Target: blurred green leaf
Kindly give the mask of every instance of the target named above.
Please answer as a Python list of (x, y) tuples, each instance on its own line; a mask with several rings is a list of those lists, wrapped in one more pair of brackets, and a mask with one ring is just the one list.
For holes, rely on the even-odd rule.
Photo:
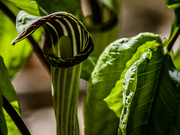
[(171, 34), (175, 28), (176, 27), (180, 27), (180, 7), (174, 9), (175, 15), (175, 16), (174, 20), (172, 24), (172, 27)]
[(95, 48), (94, 46), (94, 48), (95, 52), (99, 54), (99, 55), (104, 51), (105, 47), (118, 38), (120, 29), (119, 25), (120, 23), (120, 4), (119, 0), (102, 0), (98, 1), (94, 0), (88, 0), (88, 6), (90, 10), (93, 13), (89, 14), (88, 14), (84, 17), (83, 22), (87, 28), (90, 32), (92, 36)]
[(14, 75), (20, 70), (27, 60), (31, 54), (32, 53), (32, 49), (30, 45), (29, 45), (27, 41), (24, 41), (20, 43), (15, 46), (13, 46), (12, 47), (11, 42), (17, 35), (16, 29), (14, 25), (9, 19), (7, 16), (6, 16), (0, 11), (0, 47), (0, 54), (3, 58), (5, 62), (5, 64), (8, 70), (10, 76), (12, 79)]
[(39, 15), (39, 10), (37, 2), (34, 0), (7, 0), (10, 2), (14, 4), (14, 5), (22, 10), (23, 10), (33, 15)]
[(165, 0), (165, 2), (168, 8), (176, 8), (180, 7), (180, 0)]
[[(115, 85), (116, 81), (118, 81), (122, 73), (126, 66), (126, 62), (129, 61), (138, 50), (142, 53), (146, 50), (151, 46), (157, 42), (161, 44), (161, 40), (159, 36), (160, 35), (148, 33), (142, 33), (132, 38), (123, 38), (116, 41), (109, 45), (105, 50), (100, 56), (95, 67), (90, 80), (89, 80), (87, 97), (86, 97), (84, 109), (85, 125), (85, 131), (86, 135), (97, 135), (101, 134), (106, 135), (113, 135), (117, 133), (118, 126), (120, 114), (121, 106), (122, 97), (120, 92), (120, 98), (115, 97), (108, 102), (108, 104), (117, 106), (116, 110), (110, 110), (114, 107), (108, 107), (106, 102), (104, 101), (107, 96), (111, 93), (113, 88)], [(118, 101), (118, 105), (116, 104)]]
[[(102, 0), (98, 1), (94, 0), (88, 0), (86, 5), (92, 13), (85, 16), (84, 21), (84, 22), (86, 25), (86, 26), (90, 32), (93, 31), (98, 32), (102, 31), (101, 32), (112, 29), (117, 23), (118, 23), (120, 10), (119, 9), (120, 4), (118, 0)], [(86, 12), (88, 11), (83, 11)]]
[(97, 32), (96, 30), (96, 32), (92, 31), (90, 32), (92, 36), (94, 44), (94, 51), (99, 55), (101, 54), (108, 45), (116, 40), (117, 40), (119, 32), (119, 28), (118, 30), (119, 26), (117, 25), (113, 27), (113, 28), (106, 31), (101, 31)]
[(85, 61), (83, 61), (81, 71), (81, 76), (79, 76), (83, 79), (88, 81), (90, 79), (92, 71), (93, 71), (94, 67), (95, 67), (99, 56), (94, 52), (93, 51)]
[[(177, 36), (178, 37), (180, 29), (180, 0), (165, 0), (166, 6), (169, 8), (174, 8), (175, 17), (172, 23), (171, 30), (171, 32), (168, 40), (166, 44), (167, 49), (169, 45), (172, 41), (173, 43), (174, 38), (176, 41)], [(180, 53), (180, 49), (177, 45), (175, 53), (171, 53), (173, 54), (171, 55), (174, 63), (177, 69), (180, 70), (180, 66), (179, 62), (180, 58), (179, 51)], [(172, 44), (175, 46), (175, 43)], [(169, 48), (168, 50), (170, 51)]]
[(169, 8), (173, 8), (175, 12), (175, 18), (172, 24), (171, 34), (170, 37), (171, 37), (173, 33), (175, 28), (178, 27), (180, 27), (180, 0), (165, 0), (166, 6)]
[(78, 18), (80, 18), (82, 16), (81, 9), (81, 4), (79, 0), (58, 0), (60, 1), (56, 0), (45, 0), (47, 1), (41, 0), (36, 0), (39, 5), (45, 10), (46, 10), (48, 14), (59, 11), (63, 11), (68, 12), (74, 15)]
[[(6, 98), (17, 112), (20, 116), (20, 111), (18, 103), (18, 99), (14, 88), (12, 84), (11, 85), (11, 80), (6, 67), (5, 66), (4, 62), (2, 57), (0, 55), (0, 87), (1, 99), (0, 97), (1, 101), (2, 101), (2, 95)], [(6, 112), (7, 111), (3, 110), (4, 116), (4, 119), (3, 117), (3, 115), (1, 115), (1, 119), (3, 119), (7, 120), (6, 121), (6, 123), (8, 131), (8, 135), (16, 135), (20, 134), (20, 133), (18, 129), (10, 117)], [(6, 129), (5, 127), (5, 123), (1, 123), (0, 126), (4, 126), (0, 128), (0, 129), (5, 128), (4, 130)], [(2, 106), (2, 102), (0, 103)], [(2, 107), (1, 105), (1, 110), (2, 108)], [(0, 112), (2, 113), (2, 111)]]

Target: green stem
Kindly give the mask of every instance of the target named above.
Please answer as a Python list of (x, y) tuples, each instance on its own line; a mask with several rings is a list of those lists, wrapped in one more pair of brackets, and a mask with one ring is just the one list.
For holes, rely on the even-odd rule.
[(167, 48), (168, 52), (170, 52), (172, 48), (175, 43), (175, 42), (177, 39), (180, 33), (180, 28), (179, 27), (175, 27), (173, 32), (169, 39), (167, 44)]
[(79, 135), (79, 127), (77, 115), (78, 104), (79, 90), (79, 82), (80, 78), (81, 64), (79, 64), (69, 68), (63, 68), (51, 67), (52, 81), (52, 90), (53, 100), (55, 111), (57, 128), (57, 135)]
[(18, 128), (22, 135), (30, 135), (30, 133), (28, 129), (21, 118), (12, 106), (7, 99), (3, 96), (3, 107), (9, 115), (14, 122)]

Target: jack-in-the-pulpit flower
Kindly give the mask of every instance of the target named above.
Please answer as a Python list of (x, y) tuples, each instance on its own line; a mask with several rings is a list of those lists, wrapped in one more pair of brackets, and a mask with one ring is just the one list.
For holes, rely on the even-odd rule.
[(18, 32), (18, 37), (11, 43), (13, 44), (25, 38), (33, 33), (37, 29), (41, 26), (43, 26), (45, 30), (45, 39), (43, 49), (44, 56), (51, 66), (52, 88), (53, 103), (54, 105), (57, 124), (57, 135), (79, 135), (79, 130), (77, 114), (78, 101), (79, 89), (79, 85), (81, 66), (81, 62), (86, 59), (93, 50), (93, 42), (91, 37), (89, 33), (86, 29), (83, 24), (72, 15), (68, 13), (64, 12), (56, 12), (42, 17), (32, 16), (22, 10), (18, 15), (16, 25)]

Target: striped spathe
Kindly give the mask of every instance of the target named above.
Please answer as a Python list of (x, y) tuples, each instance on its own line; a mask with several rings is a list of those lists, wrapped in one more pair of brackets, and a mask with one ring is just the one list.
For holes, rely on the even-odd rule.
[[(19, 35), (15, 40), (13, 40), (12, 44), (14, 44), (20, 41), (30, 35), (37, 29), (41, 26), (44, 26), (46, 33), (45, 41), (43, 49), (44, 54), (46, 59), (50, 64), (51, 65), (55, 67), (70, 67), (80, 63), (88, 57), (89, 55), (93, 50), (93, 42), (90, 34), (86, 29), (82, 23), (72, 15), (70, 13), (64, 12), (56, 12), (46, 16), (40, 17), (33, 16), (33, 20), (31, 24), (22, 32), (22, 29), (19, 33), (18, 31)], [(59, 43), (60, 39), (65, 37), (69, 37), (71, 49), (70, 52), (71, 52), (71, 56), (66, 58), (63, 58), (60, 52), (61, 52), (58, 48)], [(25, 16), (24, 18), (17, 17), (17, 22), (16, 20), (17, 25), (23, 26), (24, 20), (26, 20)], [(23, 12), (25, 11), (20, 11)]]
[[(65, 12), (59, 12), (53, 13), (49, 15), (41, 17), (32, 16), (22, 11), (19, 13), (19, 17), (17, 17), (17, 25), (19, 29), (19, 36), (11, 43), (13, 44), (25, 38), (33, 33), (37, 29), (41, 26), (43, 26), (45, 30), (45, 39), (43, 49), (44, 56), (51, 66), (52, 93), (53, 103), (56, 117), (57, 135), (79, 135), (79, 127), (77, 115), (78, 104), (79, 90), (79, 83), (81, 70), (81, 66), (82, 66), (81, 62), (86, 59), (93, 50), (93, 44), (91, 36), (82, 23), (76, 19), (73, 15)], [(32, 22), (28, 26), (28, 21)], [(21, 28), (25, 25), (26, 27), (25, 29)], [(24, 17), (21, 15), (24, 14)]]

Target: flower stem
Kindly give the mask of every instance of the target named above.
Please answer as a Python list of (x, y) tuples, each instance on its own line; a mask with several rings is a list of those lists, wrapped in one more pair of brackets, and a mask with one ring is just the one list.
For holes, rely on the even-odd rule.
[(170, 52), (172, 48), (175, 43), (175, 42), (177, 39), (180, 33), (180, 28), (178, 27), (176, 27), (173, 32), (169, 39), (167, 44), (167, 48), (168, 52)]
[(77, 115), (78, 102), (79, 92), (79, 82), (80, 78), (81, 64), (79, 64), (69, 68), (61, 68), (53, 67), (51, 68), (52, 80), (52, 90), (53, 102), (55, 111), (57, 128), (57, 135), (79, 135), (79, 127)]

